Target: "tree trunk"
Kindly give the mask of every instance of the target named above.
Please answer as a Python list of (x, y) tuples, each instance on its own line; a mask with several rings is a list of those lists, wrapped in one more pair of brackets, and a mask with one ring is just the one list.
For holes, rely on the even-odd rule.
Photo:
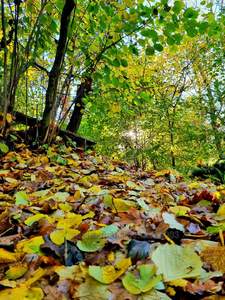
[(53, 113), (55, 108), (57, 92), (58, 83), (64, 59), (67, 42), (67, 38), (71, 14), (75, 6), (74, 0), (66, 0), (62, 13), (61, 17), (60, 26), (60, 32), (59, 39), (56, 51), (55, 59), (51, 70), (49, 74), (49, 78), (48, 85), (46, 93), (46, 98), (45, 109), (43, 115), (42, 124), (43, 136), (45, 140), (48, 135), (48, 129), (50, 124), (54, 117)]
[(72, 113), (72, 115), (69, 122), (67, 126), (67, 130), (71, 132), (77, 132), (80, 126), (82, 120), (84, 107), (84, 103), (83, 101), (84, 97), (88, 95), (92, 88), (92, 80), (90, 77), (86, 77), (84, 81), (80, 84), (77, 90), (76, 96), (74, 100), (75, 104), (74, 105), (74, 109)]
[(173, 121), (172, 123), (169, 119), (168, 125), (169, 123), (169, 131), (170, 137), (171, 149), (170, 153), (171, 157), (171, 165), (174, 169), (176, 166), (176, 161), (173, 148), (174, 148), (174, 140), (173, 125)]
[(207, 93), (209, 101), (209, 112), (211, 124), (212, 129), (214, 137), (215, 145), (218, 154), (221, 159), (223, 155), (222, 143), (222, 140), (219, 132), (217, 126), (217, 120), (216, 109), (214, 101), (214, 98), (210, 89), (210, 87), (207, 87)]
[[(3, 36), (2, 39), (2, 44), (4, 51), (4, 56), (3, 60), (4, 64), (3, 79), (3, 83), (2, 92), (0, 98), (0, 112), (4, 114), (2, 115), (5, 116), (6, 115), (7, 103), (7, 53), (6, 36), (5, 19), (5, 15), (4, 2), (5, 1), (1, 0), (1, 19)], [(5, 125), (5, 119), (3, 122), (3, 129)]]

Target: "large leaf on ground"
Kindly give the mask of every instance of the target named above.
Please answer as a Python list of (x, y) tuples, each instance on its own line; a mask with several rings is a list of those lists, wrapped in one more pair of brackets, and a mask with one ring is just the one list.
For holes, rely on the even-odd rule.
[(192, 248), (188, 247), (183, 247), (176, 245), (161, 245), (153, 252), (152, 257), (153, 262), (156, 264), (159, 273), (163, 274), (165, 281), (175, 280), (181, 278), (190, 278), (194, 277), (194, 278), (199, 276), (201, 272), (202, 263), (200, 257), (196, 254)]

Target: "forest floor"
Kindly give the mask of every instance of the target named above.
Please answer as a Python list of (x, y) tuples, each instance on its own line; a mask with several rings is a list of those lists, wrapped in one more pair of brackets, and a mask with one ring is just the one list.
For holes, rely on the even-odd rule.
[(209, 182), (184, 182), (181, 176), (168, 170), (146, 172), (136, 171), (127, 164), (119, 161), (111, 161), (92, 152), (84, 153), (80, 148), (76, 151), (59, 143), (46, 149), (31, 151), (23, 144), (17, 144), (14, 150), (0, 157), (0, 300), (21, 300), (25, 299), (40, 300), (80, 299), (85, 300), (131, 300), (202, 299), (225, 299), (224, 279), (225, 269), (225, 251), (224, 242), (225, 220), (225, 186), (216, 186)]

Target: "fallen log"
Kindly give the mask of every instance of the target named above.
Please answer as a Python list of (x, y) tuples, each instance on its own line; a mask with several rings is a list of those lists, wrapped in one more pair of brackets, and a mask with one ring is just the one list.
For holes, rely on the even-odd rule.
[[(80, 147), (86, 149), (92, 149), (95, 145), (96, 144), (95, 142), (80, 136), (72, 132), (66, 130), (60, 129), (58, 129), (58, 135), (63, 138), (63, 139), (68, 140), (68, 138), (75, 142), (76, 142), (77, 147)], [(15, 122), (18, 123), (20, 123), (29, 126), (29, 127), (34, 129), (40, 126), (40, 120), (37, 120), (36, 118), (29, 116), (26, 115), (21, 112), (16, 111), (15, 113), (14, 111)]]

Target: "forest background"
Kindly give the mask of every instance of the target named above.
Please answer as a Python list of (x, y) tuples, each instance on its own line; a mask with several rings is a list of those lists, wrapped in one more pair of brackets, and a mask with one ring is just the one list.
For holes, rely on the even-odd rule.
[[(68, 132), (75, 133), (95, 142), (96, 152), (115, 158), (122, 158), (141, 168), (173, 168), (186, 173), (199, 161), (214, 161), (223, 157), (225, 129), (224, 56), (224, 5), (222, 0), (200, 1), (169, 1), (165, 0), (155, 1), (135, 0), (111, 1), (91, 0), (77, 1), (69, 0), (1, 1), (0, 54), (0, 101), (2, 136), (6, 135), (9, 126), (26, 131), (25, 138), (36, 144), (44, 144), (55, 140), (60, 128)], [(11, 134), (8, 139), (15, 138)]]

